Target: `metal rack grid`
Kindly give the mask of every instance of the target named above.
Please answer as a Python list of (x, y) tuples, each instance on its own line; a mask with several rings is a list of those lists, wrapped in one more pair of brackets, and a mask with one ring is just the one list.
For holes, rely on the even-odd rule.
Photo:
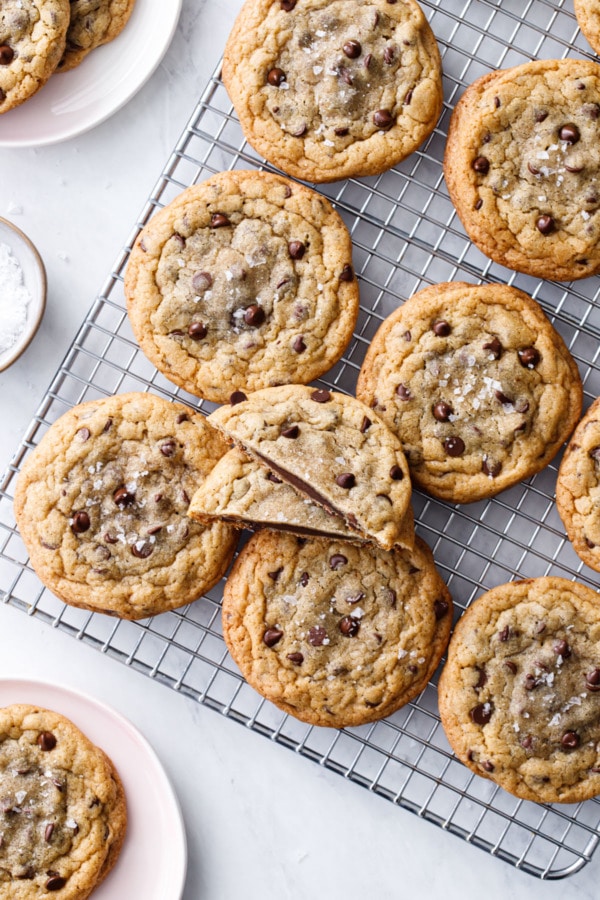
[[(150, 216), (187, 186), (223, 169), (265, 167), (244, 139), (217, 71), (197, 106), (110, 275), (73, 342), (0, 486), (0, 594), (5, 602), (40, 619), (434, 823), (527, 872), (545, 879), (566, 877), (588, 863), (598, 843), (600, 801), (567, 806), (543, 806), (518, 800), (471, 773), (454, 758), (438, 720), (435, 679), (417, 700), (385, 720), (356, 729), (337, 731), (306, 726), (282, 714), (245, 684), (225, 649), (220, 624), (221, 585), (188, 607), (139, 622), (122, 621), (64, 606), (37, 580), (15, 526), (12, 505), (13, 482), (26, 455), (59, 416), (76, 403), (119, 392), (148, 390), (208, 411), (213, 407), (175, 388), (157, 372), (138, 349), (126, 317), (122, 281), (130, 246)], [(565, 286), (512, 273), (484, 258), (466, 237), (445, 191), (441, 167), (447, 124), (452, 107), (465, 86), (490, 69), (511, 66), (534, 58), (592, 54), (576, 25), (569, 0), (453, 0), (454, 12), (444, 0), (421, 0), (442, 50), (445, 78), (445, 103), (442, 118), (427, 143), (398, 167), (376, 178), (343, 181), (320, 188), (333, 202), (352, 232), (355, 268), (360, 277), (361, 309), (356, 333), (344, 357), (321, 383), (352, 393), (365, 349), (381, 321), (408, 296), (426, 285), (448, 280), (507, 282), (535, 296), (559, 330), (581, 368), (587, 403), (600, 394), (600, 283), (596, 277)], [(566, 541), (554, 504), (555, 464), (491, 501), (460, 507), (443, 504), (416, 492), (414, 502), (418, 533), (428, 541), (460, 611), (485, 589), (514, 578), (553, 574), (598, 586)]]

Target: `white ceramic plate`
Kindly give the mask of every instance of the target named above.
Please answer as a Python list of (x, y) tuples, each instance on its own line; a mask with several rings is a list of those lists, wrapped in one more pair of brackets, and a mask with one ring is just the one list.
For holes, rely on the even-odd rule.
[(43, 88), (28, 101), (0, 116), (0, 147), (15, 147), (38, 146), (55, 143), (74, 137), (102, 122), (124, 105), (142, 86), (158, 66), (174, 34), (183, 0), (136, 0), (132, 15), (122, 32), (112, 42), (92, 50), (77, 67), (65, 73), (55, 73)]
[(128, 810), (128, 828), (122, 851), (114, 868), (93, 895), (95, 900), (114, 900), (121, 897), (137, 900), (180, 900), (184, 886), (187, 858), (185, 833), (180, 809), (172, 788), (156, 755), (146, 740), (132, 724), (111, 708), (88, 696), (63, 686), (22, 679), (0, 679), (0, 707), (16, 703), (27, 703), (51, 709), (66, 716), (91, 740), (105, 751), (115, 764), (124, 785)]
[(0, 373), (6, 369), (20, 357), (33, 338), (41, 322), (44, 313), (46, 302), (46, 274), (43, 262), (36, 248), (27, 236), (12, 223), (0, 217), (0, 244), (6, 244), (10, 249), (12, 254), (18, 261), (23, 273), (23, 283), (29, 292), (31, 299), (28, 305), (25, 326), (15, 343), (0, 353)]

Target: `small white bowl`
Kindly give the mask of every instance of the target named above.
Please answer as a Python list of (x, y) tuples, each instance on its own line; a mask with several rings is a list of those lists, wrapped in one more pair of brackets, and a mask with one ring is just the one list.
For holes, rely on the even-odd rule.
[(0, 243), (8, 245), (22, 268), (25, 285), (31, 295), (31, 301), (28, 305), (25, 328), (13, 345), (0, 354), (0, 373), (6, 369), (19, 358), (33, 338), (42, 319), (45, 308), (47, 284), (44, 264), (36, 248), (27, 236), (11, 222), (0, 217)]

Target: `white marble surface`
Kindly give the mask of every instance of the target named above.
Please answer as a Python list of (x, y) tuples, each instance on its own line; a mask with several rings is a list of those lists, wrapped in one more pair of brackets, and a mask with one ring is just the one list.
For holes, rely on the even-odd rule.
[[(10, 607), (0, 606), (0, 676), (41, 677), (85, 690), (117, 708), (141, 729), (161, 757), (180, 798), (187, 828), (190, 858), (185, 900), (228, 900), (232, 898), (326, 898), (350, 900), (418, 897), (501, 900), (511, 898), (596, 898), (600, 857), (566, 882), (543, 884), (288, 751), (281, 748)], [(20, 361), (0, 376), (0, 470), (5, 468), (93, 298), (101, 286), (219, 56), (240, 0), (186, 0), (176, 38), (156, 74), (127, 106), (95, 130), (63, 144), (36, 150), (0, 150), (0, 215), (9, 217), (35, 241), (47, 265), (49, 288), (47, 312), (39, 334)]]

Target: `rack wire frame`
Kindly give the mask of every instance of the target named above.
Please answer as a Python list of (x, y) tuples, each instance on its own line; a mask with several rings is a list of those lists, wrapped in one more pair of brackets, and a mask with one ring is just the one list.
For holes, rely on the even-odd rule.
[[(225, 169), (248, 168), (270, 169), (246, 143), (216, 69), (113, 268), (62, 362), (0, 485), (0, 598), (6, 603), (90, 645), (96, 649), (439, 826), (541, 880), (572, 875), (590, 861), (598, 843), (600, 801), (568, 805), (542, 805), (521, 801), (467, 770), (451, 753), (437, 715), (436, 676), (417, 700), (381, 722), (342, 731), (307, 726), (287, 716), (259, 697), (244, 681), (224, 646), (220, 620), (221, 584), (189, 606), (138, 622), (118, 620), (66, 606), (43, 587), (32, 570), (14, 521), (12, 490), (23, 460), (57, 418), (76, 403), (131, 390), (149, 391), (208, 412), (214, 407), (172, 386), (145, 358), (133, 337), (124, 308), (123, 277), (131, 245), (151, 216), (187, 186)], [(416, 290), (440, 281), (506, 282), (522, 289), (538, 300), (568, 345), (579, 366), (584, 381), (586, 405), (600, 393), (600, 284), (597, 277), (563, 285), (510, 272), (487, 259), (468, 241), (444, 187), (441, 164), (449, 115), (463, 88), (484, 72), (539, 58), (593, 55), (578, 29), (569, 0), (456, 0), (454, 12), (444, 0), (421, 0), (443, 52), (445, 107), (437, 128), (422, 148), (394, 169), (378, 177), (340, 182), (318, 188), (331, 200), (348, 225), (354, 241), (354, 265), (360, 281), (361, 305), (357, 330), (343, 358), (320, 384), (351, 393), (368, 343), (385, 317)], [(597, 577), (580, 562), (566, 538), (554, 504), (557, 463), (494, 499), (466, 506), (444, 504), (415, 491), (414, 500), (417, 531), (430, 544), (460, 613), (479, 593), (507, 580), (552, 574), (581, 581), (597, 589)]]

